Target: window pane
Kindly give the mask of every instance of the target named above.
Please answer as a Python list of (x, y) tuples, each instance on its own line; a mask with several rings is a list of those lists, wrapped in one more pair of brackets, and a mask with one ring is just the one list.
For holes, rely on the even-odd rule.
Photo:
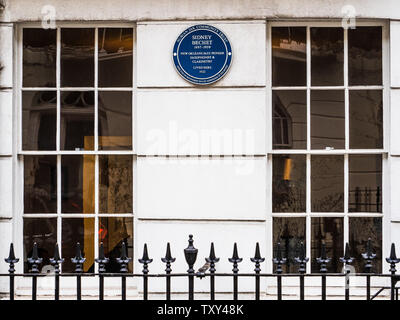
[(273, 188), (273, 212), (306, 212), (306, 155), (273, 155), (273, 180), (272, 184)]
[(339, 273), (342, 269), (342, 265), (338, 259), (344, 256), (343, 249), (344, 244), (343, 241), (343, 218), (323, 217), (311, 218), (312, 230), (312, 235), (311, 262), (312, 272), (319, 273), (321, 265), (317, 263), (316, 258), (321, 257), (321, 252), (322, 244), (325, 243), (327, 257), (331, 258), (331, 261), (327, 265), (328, 272), (333, 273)]
[(345, 116), (344, 95), (344, 91), (332, 90), (311, 90), (311, 145), (312, 149), (324, 149), (328, 148), (341, 149), (345, 149)]
[(99, 150), (127, 150), (132, 149), (132, 92), (98, 92), (99, 102), (98, 104), (99, 108)]
[(273, 91), (273, 149), (306, 149), (307, 145), (307, 102), (306, 91), (300, 90), (283, 90)]
[(277, 27), (272, 29), (272, 86), (306, 86), (306, 27)]
[(62, 203), (62, 213), (94, 213), (94, 178), (95, 158), (91, 155), (69, 155), (61, 157), (62, 173), (61, 181)]
[(57, 213), (57, 165), (56, 156), (24, 156), (24, 213)]
[(374, 218), (354, 217), (349, 219), (349, 243), (351, 254), (355, 259), (352, 265), (355, 267), (357, 273), (364, 272), (365, 261), (360, 254), (366, 252), (366, 245), (369, 237), (371, 238), (372, 250), (376, 254), (376, 258), (373, 261), (373, 272), (381, 273), (382, 271), (382, 219), (378, 217)]
[[(275, 258), (276, 254), (276, 245), (280, 240), (282, 252), (282, 257), (287, 259), (286, 263), (282, 268), (284, 273), (297, 273), (299, 266), (294, 262), (294, 258), (299, 255), (299, 248), (300, 242), (303, 242), (306, 247), (306, 218), (284, 218), (286, 217), (279, 218), (273, 217), (273, 235), (274, 255)], [(274, 264), (274, 272), (276, 268)]]
[(90, 91), (86, 91), (80, 92), (77, 91), (73, 92), (62, 92), (61, 97), (61, 150), (73, 150), (77, 151), (82, 150), (94, 150), (94, 92)]
[(312, 212), (344, 212), (344, 156), (333, 156), (311, 155), (311, 198)]
[(95, 218), (62, 218), (62, 256), (65, 260), (62, 266), (62, 271), (66, 273), (70, 273), (75, 271), (75, 264), (71, 263), (71, 258), (75, 257), (76, 253), (76, 245), (79, 241), (82, 254), (86, 259), (83, 265), (83, 272), (94, 272), (94, 230)]
[(343, 85), (343, 71), (344, 51), (343, 38), (344, 40), (343, 28), (329, 28), (323, 27), (321, 28), (310, 28), (311, 34), (311, 81), (313, 86), (332, 86)]
[(98, 83), (99, 87), (132, 87), (132, 61), (133, 39), (133, 28), (100, 28), (98, 32), (99, 33), (98, 52), (98, 62), (99, 76)]
[[(122, 242), (125, 242), (128, 256), (131, 258), (133, 257), (133, 218), (115, 217), (101, 217), (99, 220), (99, 243), (103, 241), (105, 255), (111, 260), (106, 265), (106, 272), (120, 272), (120, 264), (117, 263), (116, 258), (120, 257), (121, 253)], [(128, 271), (133, 273), (133, 261), (131, 260), (128, 265)]]
[(382, 212), (382, 155), (349, 155), (349, 212)]
[(42, 263), (39, 266), (39, 271), (45, 273), (54, 270), (48, 259), (53, 257), (54, 249), (57, 239), (57, 218), (24, 218), (23, 228), (24, 238), (23, 246), (24, 244), (24, 272), (30, 272), (31, 266), (27, 261), (27, 258), (31, 257), (34, 242), (36, 242), (38, 246), (38, 256), (43, 259)]
[(94, 29), (84, 28), (63, 28), (61, 31), (61, 87), (94, 87)]
[(382, 85), (382, 27), (356, 27), (358, 28), (348, 30), (348, 56), (349, 64), (348, 62), (349, 70), (349, 85)]
[(27, 28), (23, 28), (23, 87), (56, 87), (56, 30), (36, 28), (35, 29)]
[(132, 213), (133, 210), (132, 205), (132, 156), (100, 155), (99, 158), (99, 171), (100, 175), (99, 180), (99, 209), (100, 213)]
[(22, 94), (22, 145), (23, 150), (56, 150), (56, 130), (57, 96), (56, 91), (24, 91)]
[(372, 149), (376, 148), (378, 149), (383, 148), (383, 120), (382, 97), (382, 90), (350, 90), (349, 94), (350, 132), (350, 148), (359, 149)]

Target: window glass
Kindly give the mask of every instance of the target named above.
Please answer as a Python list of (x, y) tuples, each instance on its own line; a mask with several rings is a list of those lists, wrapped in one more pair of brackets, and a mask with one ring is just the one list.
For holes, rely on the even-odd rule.
[(98, 33), (99, 42), (98, 43), (98, 70), (99, 74), (98, 83), (98, 87), (132, 87), (132, 67), (133, 61), (132, 57), (133, 47), (133, 28), (99, 28)]
[(23, 261), (24, 265), (24, 272), (26, 273), (31, 271), (31, 266), (26, 259), (32, 257), (34, 244), (36, 241), (38, 248), (38, 256), (43, 259), (42, 263), (39, 266), (39, 272), (45, 273), (53, 271), (55, 269), (51, 265), (49, 259), (53, 257), (54, 249), (57, 239), (57, 218), (24, 218), (23, 222), (24, 238), (23, 242), (24, 250), (24, 257)]
[[(119, 272), (121, 265), (117, 263), (116, 258), (120, 257), (121, 253), (122, 243), (124, 242), (127, 250), (127, 254), (131, 259), (133, 256), (133, 218), (117, 217), (100, 217), (99, 222), (99, 243), (103, 242), (105, 256), (111, 259), (106, 265), (106, 272)], [(131, 260), (128, 265), (128, 271), (133, 273), (133, 261)]]
[(62, 218), (62, 255), (65, 260), (62, 266), (62, 271), (66, 273), (71, 273), (75, 271), (75, 266), (70, 259), (76, 256), (76, 244), (79, 243), (80, 245), (82, 256), (86, 258), (85, 262), (83, 264), (83, 272), (94, 272), (94, 263), (95, 265), (94, 256), (94, 230), (95, 218)]
[(61, 28), (61, 87), (94, 87), (94, 51), (95, 29), (91, 28)]
[(56, 30), (37, 28), (25, 28), (23, 31), (23, 87), (56, 87)]
[(273, 188), (273, 212), (306, 212), (306, 155), (273, 155), (273, 180), (272, 184)]
[(272, 116), (273, 120), (273, 149), (306, 149), (307, 145), (307, 102), (306, 91), (300, 90), (273, 90), (273, 112)]
[[(282, 253), (282, 257), (287, 259), (285, 264), (282, 267), (284, 273), (294, 273), (298, 272), (299, 265), (294, 262), (294, 258), (299, 255), (299, 244), (303, 241), (305, 249), (306, 247), (306, 218), (301, 217), (295, 218), (277, 217), (273, 217), (273, 235), (274, 253), (274, 257), (276, 257), (276, 244), (280, 241)], [(276, 268), (274, 264), (274, 272)]]
[(350, 149), (379, 149), (383, 148), (383, 125), (382, 90), (350, 90), (349, 95), (349, 111)]
[(272, 27), (272, 86), (306, 86), (306, 27)]
[(382, 85), (382, 27), (362, 27), (358, 26), (354, 29), (348, 29), (348, 63), (349, 85)]
[(345, 149), (345, 116), (344, 95), (344, 91), (334, 90), (311, 90), (311, 149)]
[(329, 217), (317, 217), (315, 218), (311, 218), (312, 245), (311, 250), (311, 268), (312, 272), (320, 273), (321, 265), (315, 260), (321, 256), (321, 250), (324, 242), (326, 247), (326, 256), (332, 260), (327, 265), (328, 273), (339, 273), (342, 269), (342, 264), (339, 259), (344, 256), (343, 249), (343, 218)]
[(56, 91), (23, 91), (22, 96), (22, 150), (56, 150), (56, 124), (57, 102), (57, 95)]
[(132, 206), (132, 156), (106, 155), (99, 155), (99, 171), (100, 175), (99, 184), (99, 213), (131, 213), (133, 209)]
[(344, 156), (324, 155), (311, 155), (311, 202), (312, 212), (344, 212)]
[(62, 208), (62, 213), (94, 213), (94, 178), (95, 160), (94, 156), (88, 155), (66, 155), (61, 157), (61, 175)]
[(84, 150), (94, 150), (94, 91), (67, 91), (61, 93), (61, 150), (73, 150), (77, 151)]
[(99, 108), (99, 149), (104, 150), (127, 150), (132, 149), (132, 92), (110, 92), (98, 92), (99, 102), (98, 104)]
[(382, 212), (382, 155), (349, 155), (349, 212)]
[(57, 171), (56, 156), (25, 155), (24, 158), (24, 213), (57, 213)]
[(351, 254), (355, 259), (352, 265), (355, 267), (357, 273), (365, 272), (365, 261), (360, 254), (366, 252), (366, 246), (369, 238), (371, 239), (372, 251), (376, 254), (376, 258), (373, 261), (373, 272), (382, 273), (382, 218), (378, 217), (373, 218), (359, 217), (349, 217), (349, 243)]
[(311, 80), (313, 86), (338, 86), (343, 85), (344, 76), (343, 75), (344, 47), (343, 40), (344, 39), (343, 28), (334, 28), (323, 27), (319, 28), (310, 28), (311, 38)]

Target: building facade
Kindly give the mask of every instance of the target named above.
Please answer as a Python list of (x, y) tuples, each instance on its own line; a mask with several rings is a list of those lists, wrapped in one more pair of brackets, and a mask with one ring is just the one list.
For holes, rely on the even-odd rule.
[[(377, 272), (387, 272), (385, 262), (391, 243), (400, 243), (400, 203), (397, 194), (400, 189), (400, 142), (397, 138), (400, 96), (400, 63), (396, 61), (400, 51), (400, 5), (395, 1), (321, 1), (255, 1), (113, 0), (107, 1), (3, 0), (0, 11), (0, 257), (7, 257), (9, 243), (13, 241), (17, 256), (26, 260), (34, 242), (38, 243), (43, 262), (41, 272), (51, 272), (49, 261), (58, 242), (64, 259), (63, 272), (73, 272), (71, 261), (76, 241), (81, 243), (86, 258), (84, 272), (97, 272), (98, 243), (103, 242), (107, 256), (118, 257), (122, 241), (126, 243), (131, 257), (130, 272), (141, 272), (141, 265), (136, 263), (145, 242), (154, 261), (149, 268), (153, 272), (164, 272), (165, 267), (158, 257), (164, 256), (166, 242), (170, 242), (176, 261), (172, 269), (183, 273), (187, 268), (183, 253), (188, 234), (193, 234), (200, 255), (196, 267), (202, 267), (212, 241), (221, 260), (217, 270), (231, 272), (229, 260), (234, 241), (244, 259), (240, 271), (252, 273), (254, 266), (249, 260), (257, 241), (266, 260), (261, 267), (264, 272), (273, 272), (274, 245), (280, 241), (289, 261), (296, 255), (299, 242), (304, 242), (310, 260), (306, 272), (318, 272), (315, 260), (324, 242), (333, 261), (329, 266), (329, 272), (341, 272), (340, 258), (348, 241), (355, 259), (355, 272), (363, 272), (362, 252), (369, 237), (377, 256), (374, 267)], [(196, 25), (208, 25), (221, 30), (228, 39), (232, 49), (231, 67), (220, 80), (208, 85), (192, 84), (179, 75), (174, 64), (173, 47), (182, 31)], [(150, 290), (163, 291), (163, 283), (150, 281)], [(230, 281), (219, 280), (221, 291), (230, 291)], [(176, 281), (174, 291), (184, 291), (187, 284)], [(29, 264), (18, 264), (17, 272), (29, 272)], [(252, 290), (253, 283), (242, 281), (241, 290)], [(298, 268), (289, 262), (285, 267), (285, 272), (295, 272)], [(197, 289), (206, 291), (207, 283), (198, 282)], [(110, 263), (107, 271), (118, 271), (118, 266)], [(22, 278), (18, 284), (22, 293), (26, 283)], [(44, 281), (38, 285), (44, 290), (50, 286)], [(5, 273), (8, 265), (2, 263), (0, 272)], [(74, 286), (65, 279), (64, 288)], [(5, 279), (0, 288), (8, 288)]]

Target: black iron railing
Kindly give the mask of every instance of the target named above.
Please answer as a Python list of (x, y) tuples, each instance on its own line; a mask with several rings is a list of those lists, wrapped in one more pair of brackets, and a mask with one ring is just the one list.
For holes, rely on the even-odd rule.
[[(234, 245), (232, 257), (228, 259), (233, 265), (232, 273), (216, 273), (216, 265), (220, 259), (216, 257), (213, 242), (211, 245), (209, 257), (205, 258), (206, 264), (196, 272), (193, 267), (197, 259), (198, 250), (194, 246), (193, 236), (189, 234), (189, 245), (184, 250), (185, 258), (189, 268), (186, 273), (172, 273), (171, 265), (176, 259), (172, 257), (169, 243), (167, 244), (166, 255), (160, 260), (166, 264), (165, 274), (149, 274), (149, 264), (154, 260), (149, 257), (147, 245), (144, 244), (143, 257), (137, 260), (143, 265), (142, 274), (128, 273), (128, 263), (132, 260), (127, 255), (126, 246), (122, 242), (121, 256), (115, 260), (120, 266), (120, 273), (106, 273), (106, 265), (110, 260), (105, 256), (102, 242), (99, 249), (99, 256), (95, 261), (98, 265), (98, 273), (83, 273), (83, 265), (85, 258), (82, 254), (80, 244), (77, 243), (75, 256), (71, 260), (75, 267), (75, 273), (60, 273), (60, 266), (65, 260), (60, 257), (58, 245), (56, 244), (53, 257), (49, 261), (54, 267), (54, 272), (50, 276), (54, 276), (54, 300), (60, 300), (60, 277), (75, 277), (77, 282), (76, 289), (76, 300), (82, 300), (82, 277), (99, 277), (99, 300), (104, 300), (104, 278), (121, 278), (121, 299), (126, 301), (126, 278), (138, 277), (143, 279), (143, 299), (147, 301), (149, 291), (148, 278), (165, 278), (166, 286), (165, 294), (166, 300), (171, 300), (171, 279), (178, 277), (188, 277), (188, 300), (194, 300), (195, 290), (194, 286), (196, 277), (201, 278), (209, 278), (210, 287), (209, 294), (211, 300), (215, 300), (216, 289), (215, 284), (215, 277), (231, 277), (233, 282), (233, 300), (237, 300), (239, 291), (238, 282), (239, 277), (255, 278), (255, 288), (254, 292), (256, 301), (260, 299), (260, 278), (275, 278), (277, 286), (277, 299), (282, 301), (282, 278), (299, 277), (299, 290), (300, 300), (305, 300), (305, 277), (316, 277), (321, 279), (321, 299), (326, 301), (327, 277), (343, 277), (345, 285), (344, 295), (346, 300), (350, 300), (350, 288), (349, 284), (350, 274), (350, 266), (354, 259), (350, 254), (349, 244), (346, 244), (344, 256), (340, 260), (344, 266), (345, 273), (327, 273), (327, 265), (331, 260), (326, 254), (325, 244), (322, 245), (320, 258), (315, 259), (320, 266), (320, 273), (306, 274), (306, 266), (309, 259), (306, 255), (304, 246), (301, 242), (298, 256), (293, 260), (299, 265), (298, 273), (283, 273), (282, 267), (288, 259), (283, 257), (280, 242), (276, 247), (276, 252), (273, 262), (276, 266), (275, 273), (261, 273), (260, 264), (266, 260), (261, 256), (258, 242), (256, 245), (254, 257), (249, 259), (255, 264), (254, 273), (239, 273), (238, 264), (244, 260), (239, 257), (236, 242)], [(394, 243), (392, 244), (390, 255), (385, 261), (390, 265), (389, 274), (372, 273), (372, 263), (376, 255), (372, 252), (370, 239), (368, 241), (365, 253), (361, 254), (365, 262), (365, 273), (353, 273), (351, 276), (364, 277), (366, 281), (365, 287), (367, 300), (372, 300), (385, 289), (390, 289), (390, 300), (398, 300), (398, 289), (395, 284), (400, 280), (400, 275), (396, 275), (396, 264), (400, 262), (396, 255)], [(9, 296), (11, 301), (15, 299), (15, 277), (30, 277), (32, 281), (32, 300), (37, 300), (37, 278), (49, 275), (39, 273), (39, 266), (43, 260), (38, 254), (38, 245), (34, 243), (31, 257), (26, 260), (31, 266), (30, 272), (19, 274), (15, 273), (15, 264), (20, 261), (15, 256), (13, 244), (10, 245), (9, 257), (4, 260), (9, 266), (8, 274), (0, 274), (0, 277), (9, 277)], [(384, 287), (380, 289), (371, 297), (371, 277), (390, 278), (391, 283), (390, 287)]]

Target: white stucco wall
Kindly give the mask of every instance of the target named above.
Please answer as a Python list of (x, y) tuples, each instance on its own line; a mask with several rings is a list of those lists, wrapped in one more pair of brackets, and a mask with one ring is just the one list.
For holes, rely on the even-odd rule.
[(55, 6), (57, 14), (57, 20), (113, 20), (121, 21), (168, 20), (217, 19), (263, 19), (267, 18), (274, 19), (297, 18), (343, 18), (342, 8), (347, 5), (354, 6), (357, 18), (367, 18), (400, 19), (400, 13), (397, 0), (384, 0), (380, 1), (370, 0), (332, 0), (328, 1), (320, 0), (223, 0), (216, 1), (212, 0), (111, 0), (100, 1), (92, 0), (3, 0), (6, 4), (6, 9), (0, 20), (5, 21), (40, 21), (43, 15), (42, 8), (47, 5)]

